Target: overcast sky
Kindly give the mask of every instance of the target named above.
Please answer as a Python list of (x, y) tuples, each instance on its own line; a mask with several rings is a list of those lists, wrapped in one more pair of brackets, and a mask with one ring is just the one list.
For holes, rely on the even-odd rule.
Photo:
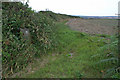
[(120, 0), (29, 0), (29, 6), (33, 8), (31, 9), (37, 10), (35, 11), (39, 11), (43, 10), (48, 9), (54, 12), (59, 13), (71, 15), (77, 15), (92, 16), (115, 16), (116, 13), (118, 13), (118, 3)]

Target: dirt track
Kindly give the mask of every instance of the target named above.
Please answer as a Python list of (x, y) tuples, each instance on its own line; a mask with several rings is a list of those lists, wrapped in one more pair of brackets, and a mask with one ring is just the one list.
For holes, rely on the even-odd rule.
[(118, 28), (117, 30), (117, 23), (118, 25), (117, 20), (107, 20), (103, 19), (105, 20), (101, 19), (82, 19), (78, 18), (76, 19), (71, 19), (65, 24), (69, 25), (69, 27), (73, 30), (87, 33), (92, 34), (105, 34), (112, 35), (116, 33), (117, 33)]

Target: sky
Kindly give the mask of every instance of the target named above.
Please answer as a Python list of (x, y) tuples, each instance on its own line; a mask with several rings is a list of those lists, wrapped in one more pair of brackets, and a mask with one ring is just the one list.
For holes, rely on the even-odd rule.
[(116, 16), (118, 15), (114, 15), (118, 13), (118, 3), (120, 0), (29, 0), (29, 6), (32, 7), (33, 10), (39, 11), (49, 9), (49, 10), (54, 12), (57, 13), (72, 15), (76, 15), (87, 16)]

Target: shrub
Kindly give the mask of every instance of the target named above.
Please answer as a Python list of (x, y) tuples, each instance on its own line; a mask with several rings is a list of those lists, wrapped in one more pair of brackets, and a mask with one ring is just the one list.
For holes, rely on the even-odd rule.
[(117, 39), (115, 35), (113, 36), (112, 36), (108, 39), (110, 39), (110, 43), (107, 44), (101, 47), (99, 50), (101, 53), (100, 53), (96, 55), (94, 55), (94, 57), (99, 58), (100, 58), (100, 61), (96, 63), (103, 65), (102, 69), (104, 67), (106, 71), (104, 77), (107, 78), (119, 78), (120, 76), (118, 76), (119, 72), (119, 67), (118, 63), (119, 65), (118, 57), (119, 53), (118, 55), (118, 37)]
[[(14, 3), (10, 2), (5, 2), (3, 3), (2, 4), (2, 23), (3, 21), (2, 30), (3, 41), (2, 48), (3, 48), (2, 52), (3, 72), (3, 76), (6, 77), (9, 75), (14, 73), (14, 72), (19, 70), (23, 68), (30, 62), (33, 60), (35, 55), (39, 55), (45, 53), (50, 50), (55, 48), (55, 37), (56, 35), (54, 34), (55, 28), (53, 27), (55, 27), (54, 23), (52, 19), (48, 18), (43, 14), (42, 13), (38, 13), (32, 10), (29, 7), (27, 3), (25, 5), (19, 2)], [(31, 41), (30, 43), (27, 43), (27, 41), (23, 39), (20, 29), (22, 28), (22, 29), (26, 28), (29, 29), (30, 33)]]

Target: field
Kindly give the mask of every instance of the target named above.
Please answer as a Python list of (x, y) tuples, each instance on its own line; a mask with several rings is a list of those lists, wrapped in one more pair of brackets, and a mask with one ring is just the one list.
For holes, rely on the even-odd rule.
[(102, 34), (113, 35), (117, 33), (118, 31), (117, 24), (118, 26), (118, 21), (116, 20), (102, 19), (71, 19), (65, 24), (68, 24), (72, 30), (74, 30), (87, 33), (92, 34)]
[[(108, 54), (113, 51), (108, 49), (103, 49), (105, 45), (110, 44), (111, 40), (111, 37), (115, 35), (113, 35), (103, 34), (107, 32), (105, 32), (102, 34), (97, 34), (94, 30), (92, 31), (91, 32), (89, 28), (94, 25), (94, 28), (96, 24), (93, 24), (98, 22), (99, 24), (100, 25), (96, 27), (102, 26), (102, 25), (111, 27), (109, 23), (110, 20), (81, 20), (75, 23), (76, 19), (71, 19), (71, 20), (59, 22), (56, 22), (57, 38), (59, 41), (60, 45), (59, 45), (57, 50), (50, 52), (47, 54), (42, 55), (42, 56), (37, 58), (33, 63), (29, 64), (27, 68), (25, 68), (21, 71), (17, 73), (16, 73), (11, 77), (22, 78), (104, 78), (107, 70), (108, 69), (116, 65), (115, 64), (107, 63), (102, 63), (98, 64), (99, 61), (103, 59), (109, 58)], [(84, 30), (83, 32), (78, 29), (78, 25), (81, 26), (80, 21), (85, 28), (89, 24), (88, 32), (84, 33)], [(116, 26), (117, 25), (115, 20), (112, 21), (116, 23), (114, 23), (113, 26)], [(89, 33), (94, 32), (94, 35), (88, 34), (89, 31)], [(108, 22), (108, 25), (104, 23), (106, 22), (104, 21)], [(110, 34), (115, 33), (111, 31)], [(81, 21), (84, 21), (84, 23), (82, 22)], [(117, 39), (115, 38), (114, 38), (115, 40)], [(102, 33), (102, 28), (101, 31)], [(109, 30), (111, 30), (110, 28)], [(97, 55), (99, 56), (96, 56)]]
[[(118, 73), (120, 69), (119, 61), (118, 46), (118, 38), (120, 34), (117, 34), (118, 31), (117, 26), (117, 20), (110, 19), (83, 19), (79, 17), (75, 16), (57, 13), (48, 10), (44, 11), (39, 11), (37, 12), (31, 8), (30, 8), (28, 4), (23, 4), (22, 2), (18, 3), (4, 2), (2, 4), (2, 29), (1, 28), (0, 29), (2, 33), (0, 33), (0, 39), (2, 50), (1, 49), (2, 53), (2, 58), (0, 58), (2, 61), (2, 70), (0, 69), (0, 73), (2, 72), (2, 75), (0, 75), (0, 78), (29, 78), (27, 79), (34, 78), (120, 78), (120, 74)], [(0, 67), (1, 68), (1, 64)]]
[(118, 38), (120, 35), (116, 33), (118, 32), (117, 25), (117, 20), (99, 19), (83, 19), (79, 17), (63, 14), (55, 13), (51, 11), (41, 11), (37, 12), (33, 10), (29, 6), (26, 2), (26, 4), (21, 3), (9, 3), (3, 2), (2, 5), (2, 29), (0, 29), (2, 33), (2, 37), (1, 35), (0, 38), (2, 45), (2, 75), (0, 75), (0, 77), (7, 78), (42, 78), (120, 78), (120, 74), (118, 73), (120, 70), (120, 65), (118, 64), (120, 59), (118, 56), (120, 56), (118, 50)]

